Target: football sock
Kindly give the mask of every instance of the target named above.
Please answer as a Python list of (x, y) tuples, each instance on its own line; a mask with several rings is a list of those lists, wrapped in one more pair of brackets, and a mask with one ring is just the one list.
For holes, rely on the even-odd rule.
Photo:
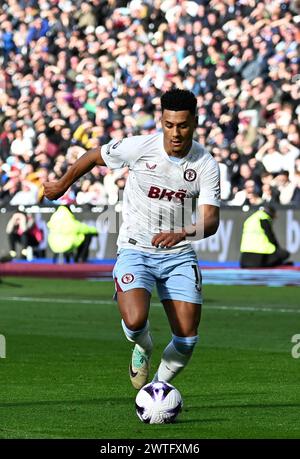
[(192, 354), (194, 347), (198, 340), (198, 335), (191, 337), (180, 337), (173, 335), (172, 341), (168, 344), (163, 353), (160, 365), (156, 374), (154, 377), (153, 381), (159, 381), (170, 382), (187, 364)]
[(141, 349), (143, 351), (149, 354), (151, 353), (153, 346), (152, 340), (151, 336), (149, 332), (149, 321), (147, 321), (145, 326), (142, 329), (138, 330), (130, 330), (126, 325), (124, 321), (122, 320), (121, 322), (123, 330), (127, 339), (131, 342), (133, 342), (138, 345)]

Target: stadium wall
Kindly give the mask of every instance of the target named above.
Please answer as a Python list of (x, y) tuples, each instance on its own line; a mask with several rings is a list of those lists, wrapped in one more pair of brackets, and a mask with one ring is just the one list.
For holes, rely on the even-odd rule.
[[(239, 249), (242, 231), (243, 221), (253, 212), (244, 212), (239, 208), (222, 208), (220, 225), (216, 234), (204, 240), (192, 242), (194, 247), (200, 260), (208, 261), (223, 262), (238, 261), (239, 257)], [(90, 248), (90, 259), (112, 259), (116, 257), (116, 245), (118, 229), (121, 222), (121, 214), (115, 211), (114, 207), (104, 209), (96, 207), (92, 208), (81, 207), (77, 206), (72, 209), (78, 219), (90, 225), (95, 225), (98, 231), (98, 236), (93, 238)], [(280, 243), (284, 247), (291, 252), (291, 258), (296, 262), (300, 262), (300, 210), (290, 208), (278, 209), (278, 217), (274, 223), (274, 229)], [(45, 237), (41, 248), (45, 248), (48, 257), (51, 257), (51, 252), (47, 245), (47, 222), (56, 208), (54, 207), (42, 207), (35, 206), (22, 209), (25, 212), (35, 214), (37, 222), (43, 229)], [(0, 229), (1, 241), (0, 256), (5, 255), (8, 251), (8, 241), (5, 229), (8, 221), (11, 216), (17, 210), (14, 208), (0, 208)]]

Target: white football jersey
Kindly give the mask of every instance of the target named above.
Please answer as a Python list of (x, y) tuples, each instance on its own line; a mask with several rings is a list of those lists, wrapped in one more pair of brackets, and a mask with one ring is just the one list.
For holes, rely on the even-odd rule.
[(101, 154), (104, 161), (109, 168), (114, 169), (129, 166), (129, 172), (123, 196), (123, 221), (121, 226), (117, 243), (119, 249), (124, 248), (143, 250), (149, 252), (176, 252), (190, 249), (190, 241), (185, 240), (171, 248), (163, 249), (152, 246), (151, 242), (154, 235), (163, 231), (182, 231), (182, 228), (191, 225), (195, 211), (195, 198), (198, 198), (198, 205), (209, 204), (215, 206), (220, 206), (220, 189), (219, 168), (217, 163), (208, 151), (198, 143), (194, 141), (188, 154), (182, 159), (171, 159), (164, 149), (162, 132), (158, 134), (134, 136), (117, 141), (113, 140), (101, 147)]

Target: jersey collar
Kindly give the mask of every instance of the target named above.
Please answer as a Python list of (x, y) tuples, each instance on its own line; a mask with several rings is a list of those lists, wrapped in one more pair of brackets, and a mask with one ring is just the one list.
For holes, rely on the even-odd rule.
[(180, 166), (190, 159), (193, 155), (194, 151), (194, 140), (192, 141), (192, 145), (189, 151), (186, 156), (185, 156), (178, 161), (172, 161), (167, 153), (164, 148), (163, 139), (163, 134), (161, 134), (160, 137), (160, 151), (163, 157), (173, 164), (178, 165)]

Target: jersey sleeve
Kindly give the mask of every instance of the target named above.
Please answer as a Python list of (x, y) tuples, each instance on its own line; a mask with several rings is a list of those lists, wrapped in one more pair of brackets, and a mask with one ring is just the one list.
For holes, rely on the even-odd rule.
[(215, 158), (210, 157), (208, 161), (206, 161), (200, 176), (200, 188), (198, 202), (199, 205), (203, 205), (206, 204), (215, 206), (220, 207), (220, 172), (218, 164), (214, 159)]
[(102, 146), (101, 151), (101, 155), (103, 159), (107, 166), (111, 169), (115, 169), (122, 168), (126, 166), (131, 167), (137, 159), (141, 152), (141, 136), (132, 136), (134, 137), (125, 138), (121, 140), (117, 140), (113, 139), (109, 143)]

